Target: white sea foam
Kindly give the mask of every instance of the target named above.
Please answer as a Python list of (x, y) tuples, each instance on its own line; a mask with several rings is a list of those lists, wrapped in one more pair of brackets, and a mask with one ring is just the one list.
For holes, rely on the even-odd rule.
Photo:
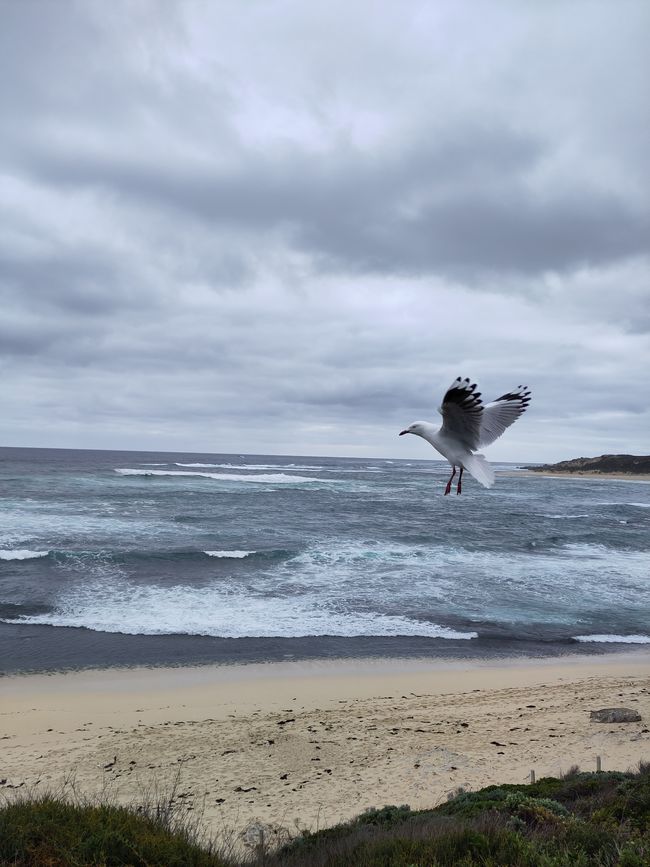
[(592, 635), (585, 635), (573, 637), (579, 642), (586, 643), (590, 642), (597, 643), (609, 643), (644, 644), (650, 644), (650, 636), (642, 635), (626, 635), (604, 634), (596, 634)]
[[(640, 612), (629, 624), (628, 644), (644, 642), (643, 607), (648, 605), (647, 581), (650, 553), (615, 550), (599, 545), (583, 543), (537, 550), (534, 555), (522, 550), (472, 550), (451, 545), (348, 541), (335, 538), (313, 546), (301, 553), (248, 572), (240, 583), (234, 577), (198, 587), (186, 585), (137, 584), (99, 555), (93, 571), (84, 559), (79, 568), (85, 579), (70, 585), (55, 602), (55, 612), (35, 615), (24, 622), (85, 627), (101, 631), (149, 634), (179, 633), (228, 637), (371, 636), (400, 635), (468, 639), (476, 636), (471, 626), (454, 629), (437, 624), (441, 612), (458, 618), (518, 623), (542, 622), (565, 630), (575, 629), (575, 612), (580, 610), (583, 624), (606, 612), (627, 609)], [(206, 551), (206, 556), (232, 557), (249, 551)], [(625, 633), (625, 621), (617, 619), (615, 629)], [(605, 640), (601, 637), (578, 636), (578, 641)], [(472, 581), (458, 579), (472, 575)]]
[(325, 467), (322, 465), (307, 465), (290, 463), (285, 465), (287, 468), (305, 470), (305, 469), (310, 470), (335, 469), (332, 467)]
[(191, 468), (209, 468), (237, 470), (249, 470), (253, 471), (262, 470), (315, 470), (319, 471), (324, 468), (320, 466), (288, 464), (240, 464), (240, 465), (228, 463), (186, 463), (176, 462), (176, 466)]
[(227, 558), (242, 559), (257, 552), (253, 551), (235, 550), (230, 551), (225, 550), (219, 551), (204, 551), (205, 554), (211, 557), (222, 558)]
[(578, 542), (567, 542), (562, 545), (560, 549), (569, 554), (579, 557), (594, 558), (607, 558), (620, 555), (624, 552), (616, 551), (603, 544), (586, 543)]
[(20, 549), (12, 550), (0, 549), (0, 560), (4, 560), (8, 561), (15, 560), (24, 560), (44, 557), (48, 555), (49, 551), (35, 551), (27, 549)]
[(105, 582), (81, 586), (60, 599), (55, 612), (17, 618), (22, 623), (88, 628), (98, 631), (131, 634), (185, 634), (232, 638), (254, 637), (359, 636), (420, 636), (434, 638), (469, 640), (478, 636), (475, 632), (462, 632), (403, 616), (345, 610), (327, 605), (315, 595), (299, 597), (269, 597), (240, 590), (226, 590), (220, 583), (200, 588), (177, 586), (167, 588), (131, 585), (128, 581), (119, 579), (109, 584)]
[(319, 482), (319, 479), (282, 473), (248, 475), (233, 473), (214, 473), (171, 470), (148, 470), (125, 468), (115, 468), (115, 472), (120, 475), (127, 476), (144, 476), (201, 477), (221, 481), (230, 481), (267, 484), (287, 484)]
[(582, 519), (592, 517), (587, 514), (550, 514), (552, 515), (543, 516), (553, 519)]
[(605, 502), (599, 502), (595, 505), (606, 506), (627, 506), (641, 508), (650, 508), (650, 503), (630, 502), (612, 502), (609, 501)]
[[(534, 621), (565, 627), (571, 624), (571, 613), (577, 610), (600, 612), (625, 606), (639, 611), (650, 602), (647, 587), (650, 553), (614, 550), (601, 545), (576, 544), (563, 547), (538, 548), (533, 555), (527, 550), (504, 551), (462, 548), (454, 545), (342, 542), (334, 540), (329, 544), (318, 545), (277, 566), (274, 577), (299, 581), (302, 588), (319, 588), (325, 598), (364, 597), (371, 608), (384, 606), (401, 610), (433, 613), (439, 610), (459, 616), (513, 623)], [(471, 586), (458, 576), (471, 576)]]

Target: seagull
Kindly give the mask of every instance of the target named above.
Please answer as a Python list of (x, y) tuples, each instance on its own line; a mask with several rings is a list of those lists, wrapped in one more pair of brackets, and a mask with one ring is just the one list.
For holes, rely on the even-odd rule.
[(467, 470), (480, 484), (487, 488), (494, 484), (494, 472), (482, 453), (477, 453), (477, 449), (490, 445), (525, 411), (530, 401), (530, 391), (527, 386), (521, 386), (484, 405), (475, 383), (471, 383), (469, 378), (457, 377), (448, 389), (438, 410), (444, 420), (439, 430), (430, 422), (418, 421), (401, 431), (399, 435), (414, 434), (423, 438), (448, 460), (452, 467), (452, 473), (446, 485), (445, 496), (450, 493), (457, 465), (460, 469), (456, 495), (461, 495), (463, 470)]

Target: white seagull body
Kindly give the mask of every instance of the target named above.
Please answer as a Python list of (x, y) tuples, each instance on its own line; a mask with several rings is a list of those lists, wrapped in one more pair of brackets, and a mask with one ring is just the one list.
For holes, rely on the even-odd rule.
[(484, 406), (475, 383), (471, 384), (469, 378), (458, 377), (447, 390), (439, 410), (444, 420), (440, 428), (426, 421), (415, 422), (400, 432), (400, 436), (409, 433), (422, 437), (452, 464), (452, 473), (445, 489), (445, 495), (449, 494), (457, 465), (460, 471), (456, 494), (461, 494), (463, 470), (467, 470), (479, 483), (488, 488), (494, 484), (494, 473), (490, 465), (482, 454), (477, 453), (477, 449), (490, 445), (525, 411), (530, 401), (530, 390), (525, 386), (520, 386)]

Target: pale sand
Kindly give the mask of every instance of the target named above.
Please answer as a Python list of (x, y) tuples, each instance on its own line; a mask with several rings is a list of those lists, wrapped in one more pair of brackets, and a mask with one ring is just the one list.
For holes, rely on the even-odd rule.
[[(322, 827), (350, 818), (370, 806), (407, 803), (416, 809), (435, 805), (457, 786), (475, 789), (495, 782), (525, 782), (531, 768), (539, 777), (558, 774), (575, 764), (592, 771), (600, 754), (604, 769), (627, 769), (650, 757), (650, 651), (595, 657), (502, 663), (378, 660), (165, 669), (113, 670), (3, 678), (0, 682), (0, 779), (6, 778), (2, 793), (53, 787), (73, 773), (78, 788), (86, 793), (107, 789), (121, 800), (138, 799), (154, 784), (163, 790), (182, 766), (178, 802), (199, 811), (203, 805), (209, 830), (242, 829), (254, 820), (289, 827)], [(607, 706), (627, 706), (639, 710), (644, 722), (614, 725), (589, 723), (589, 710)]]

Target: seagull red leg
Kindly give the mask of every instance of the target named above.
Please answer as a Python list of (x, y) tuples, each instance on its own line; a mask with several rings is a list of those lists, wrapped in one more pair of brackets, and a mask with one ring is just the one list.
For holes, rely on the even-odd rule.
[(452, 473), (447, 483), (444, 495), (446, 495), (450, 494), (452, 481), (456, 474), (456, 469), (455, 465), (452, 465), (453, 469)]
[(459, 495), (462, 493), (462, 477), (464, 468), (461, 466), (460, 468), (456, 494)]

